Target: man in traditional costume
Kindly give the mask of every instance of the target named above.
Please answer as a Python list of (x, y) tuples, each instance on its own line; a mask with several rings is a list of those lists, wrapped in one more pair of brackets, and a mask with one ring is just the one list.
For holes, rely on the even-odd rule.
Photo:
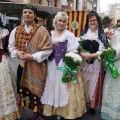
[(35, 22), (36, 18), (36, 14), (37, 10), (34, 6), (30, 5), (26, 5), (23, 9), (23, 17), (24, 23), (17, 27), (11, 32), (9, 40), (9, 51), (11, 52), (11, 56), (14, 57), (18, 57), (20, 62), (17, 72), (17, 91), (19, 95), (18, 106), (23, 107), (23, 106), (27, 106), (31, 109), (32, 109), (35, 114), (32, 120), (33, 120), (40, 116), (41, 116), (42, 119), (42, 111), (41, 107), (40, 98), (43, 92), (46, 76), (46, 63), (45, 61), (52, 52), (52, 49), (50, 41), (50, 36), (46, 29), (42, 26), (36, 23)]

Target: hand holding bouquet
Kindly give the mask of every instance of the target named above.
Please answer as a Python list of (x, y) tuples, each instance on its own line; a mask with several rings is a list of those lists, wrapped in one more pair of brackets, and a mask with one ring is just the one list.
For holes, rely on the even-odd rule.
[(77, 81), (75, 75), (76, 72), (77, 74), (77, 67), (81, 65), (82, 61), (82, 59), (78, 54), (71, 52), (69, 52), (65, 54), (63, 58), (64, 58), (65, 66), (66, 67), (58, 67), (57, 70), (61, 70), (65, 71), (64, 76), (63, 74), (62, 82), (67, 83), (69, 82), (69, 79), (70, 77), (75, 84)]

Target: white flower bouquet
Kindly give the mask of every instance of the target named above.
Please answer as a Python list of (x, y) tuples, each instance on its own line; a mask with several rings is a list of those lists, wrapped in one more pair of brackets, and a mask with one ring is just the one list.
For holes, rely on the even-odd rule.
[(65, 54), (63, 58), (64, 58), (65, 66), (66, 67), (59, 67), (56, 69), (65, 71), (64, 76), (63, 74), (62, 82), (66, 83), (70, 81), (69, 78), (70, 77), (75, 84), (77, 81), (75, 75), (76, 72), (77, 74), (77, 67), (81, 65), (82, 61), (83, 61), (80, 55), (77, 54), (72, 52), (69, 52)]

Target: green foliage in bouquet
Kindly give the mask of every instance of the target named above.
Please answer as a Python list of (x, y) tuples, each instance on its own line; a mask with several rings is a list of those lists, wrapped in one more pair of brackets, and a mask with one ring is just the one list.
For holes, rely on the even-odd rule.
[(62, 79), (63, 84), (64, 83), (68, 83), (70, 80), (71, 78), (74, 83), (78, 82), (77, 81), (75, 74), (77, 73), (77, 69), (72, 70), (68, 67), (66, 65), (66, 70), (64, 71), (66, 71), (63, 76)]
[(81, 53), (81, 51), (84, 52), (91, 53), (89, 51), (84, 49), (83, 42), (82, 38), (81, 37), (80, 35), (80, 40), (78, 41), (80, 46), (79, 49)]
[(72, 69), (70, 70), (76, 69), (79, 65), (80, 67), (81, 61), (78, 60), (74, 61), (73, 58), (71, 58), (66, 56), (62, 57), (64, 58), (64, 61), (66, 65), (70, 68)]
[(114, 60), (115, 53), (113, 49), (111, 48), (107, 48), (109, 49), (104, 49), (101, 55), (100, 56), (100, 57), (103, 62), (104, 66), (104, 70), (106, 71), (107, 69), (107, 65), (110, 69), (111, 73), (114, 78), (118, 77), (119, 74), (117, 68), (115, 68), (114, 64), (115, 58)]

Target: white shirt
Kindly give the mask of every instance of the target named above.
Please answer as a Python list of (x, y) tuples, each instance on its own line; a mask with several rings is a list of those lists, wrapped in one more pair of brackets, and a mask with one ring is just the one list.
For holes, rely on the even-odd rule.
[[(14, 29), (13, 30), (10, 35), (9, 39), (9, 43), (8, 47), (11, 54), (11, 57), (17, 57), (17, 53), (16, 55), (17, 50), (13, 49), (15, 48), (15, 36), (16, 28)], [(40, 63), (41, 62), (47, 58), (52, 52), (52, 50), (43, 50), (45, 51), (40, 51), (33, 54), (32, 53), (33, 59), (34, 60), (35, 60)], [(32, 25), (28, 26), (25, 25), (25, 29), (27, 33), (34, 27)]]
[(9, 33), (8, 29), (4, 28), (0, 28), (0, 39), (1, 39), (8, 35)]

